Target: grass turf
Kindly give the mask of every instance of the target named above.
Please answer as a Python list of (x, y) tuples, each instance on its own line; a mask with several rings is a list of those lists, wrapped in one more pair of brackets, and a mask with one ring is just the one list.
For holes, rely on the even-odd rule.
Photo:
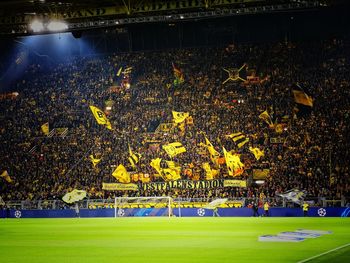
[[(70, 262), (98, 263), (103, 262), (126, 262), (130, 263), (137, 262), (192, 262), (297, 262), (343, 245), (350, 243), (350, 218), (344, 218), (177, 218), (150, 217), (146, 218), (119, 218), (43, 219), (0, 219), (0, 263), (12, 262), (38, 263), (43, 262), (57, 263)], [(299, 243), (280, 243), (258, 242), (258, 236), (265, 234), (277, 234), (283, 231), (293, 231), (300, 228), (318, 230), (332, 230), (333, 234), (314, 239), (310, 239)], [(350, 246), (321, 257), (309, 262), (350, 262)]]

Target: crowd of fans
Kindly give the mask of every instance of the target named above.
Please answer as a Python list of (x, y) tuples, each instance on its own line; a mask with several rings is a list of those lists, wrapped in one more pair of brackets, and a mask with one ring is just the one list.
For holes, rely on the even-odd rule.
[[(5, 200), (31, 200), (60, 199), (67, 192), (74, 188), (87, 190), (89, 198), (108, 198), (124, 195), (142, 196), (169, 195), (176, 197), (272, 197), (293, 188), (307, 191), (309, 196), (339, 199), (349, 196), (349, 159), (350, 77), (348, 73), (350, 58), (350, 42), (338, 40), (314, 43), (288, 43), (232, 45), (228, 48), (204, 48), (143, 52), (90, 57), (68, 58), (48, 71), (40, 64), (31, 65), (22, 78), (12, 89), (20, 94), (15, 98), (3, 98), (0, 103), (1, 121), (1, 137), (0, 160), (2, 170), (7, 170), (13, 182), (8, 183), (0, 177), (0, 195)], [(182, 171), (189, 167), (193, 169), (194, 178), (183, 171), (181, 179), (204, 180), (203, 162), (210, 162), (209, 156), (201, 153), (199, 144), (204, 143), (204, 133), (221, 154), (223, 145), (228, 150), (237, 149), (246, 168), (241, 178), (249, 181), (248, 188), (195, 189), (159, 191), (102, 191), (102, 182), (117, 182), (111, 174), (116, 165), (124, 164), (130, 172), (139, 172), (149, 174), (152, 182), (164, 180), (152, 175), (157, 173), (149, 164), (152, 158), (170, 159), (160, 146), (177, 140), (186, 147), (187, 152), (176, 156), (173, 160), (182, 165)], [(176, 128), (168, 132), (154, 132), (160, 123), (172, 123), (172, 110), (189, 113), (193, 118), (193, 125), (187, 125), (184, 132)], [(221, 83), (228, 77), (223, 68), (239, 68), (246, 62), (249, 75), (253, 71), (262, 81), (254, 83), (244, 83), (240, 80)], [(292, 88), (298, 82), (314, 100), (313, 108), (295, 110), (296, 104), (292, 95)], [(107, 114), (113, 127), (112, 131), (97, 124), (90, 110), (89, 104), (105, 110), (105, 101), (113, 102), (112, 108)], [(257, 116), (267, 109), (274, 121), (284, 124), (282, 133), (278, 133)], [(256, 168), (271, 169), (263, 185), (252, 184), (252, 171)], [(68, 128), (66, 136), (45, 136), (39, 127), (47, 121), (50, 128)], [(239, 150), (227, 135), (234, 132), (241, 132), (251, 141)], [(134, 151), (142, 155), (135, 171), (128, 163), (128, 145)], [(132, 67), (129, 80), (130, 86), (121, 85), (123, 74), (118, 75), (119, 67)], [(184, 83), (175, 86), (172, 63), (183, 71)], [(265, 156), (257, 161), (248, 149), (249, 145), (264, 150)], [(95, 168), (88, 157), (91, 153), (102, 160)], [(221, 165), (219, 178), (228, 178), (226, 165)], [(148, 141), (158, 141), (160, 147), (150, 147)], [(272, 138), (277, 138), (281, 143), (272, 143)]]

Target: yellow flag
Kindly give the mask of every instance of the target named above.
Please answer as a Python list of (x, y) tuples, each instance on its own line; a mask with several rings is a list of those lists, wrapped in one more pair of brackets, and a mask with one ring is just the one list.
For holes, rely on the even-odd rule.
[(171, 158), (179, 154), (186, 152), (186, 148), (179, 142), (175, 142), (165, 145), (162, 146), (162, 147)]
[(238, 148), (240, 148), (244, 146), (248, 141), (249, 143), (249, 138), (246, 138), (246, 139), (237, 144)]
[(91, 154), (89, 157), (94, 167), (96, 167), (96, 165), (102, 160), (100, 159), (94, 158), (93, 154), (92, 156)]
[(264, 157), (264, 151), (262, 151), (258, 148), (255, 148), (249, 147), (249, 149), (254, 155), (257, 160), (259, 160), (263, 155)]
[(127, 171), (125, 167), (121, 164), (113, 171), (112, 176), (116, 178), (119, 182), (124, 183), (130, 183), (130, 175)]
[(178, 126), (179, 130), (182, 132), (186, 131), (185, 130), (185, 122), (181, 122), (183, 123), (179, 123)]
[(181, 179), (180, 171), (177, 169), (166, 168), (162, 170), (164, 175), (166, 181), (167, 180), (172, 181)]
[(129, 145), (129, 157), (128, 159), (132, 167), (135, 168), (136, 166), (134, 165), (138, 163), (141, 156), (141, 155), (137, 153), (133, 153)]
[(185, 121), (188, 116), (189, 118), (189, 112), (180, 112), (172, 111), (173, 119), (175, 123), (181, 123)]
[(214, 147), (211, 143), (207, 138), (208, 137), (205, 137), (206, 145), (207, 148), (209, 152), (210, 156), (212, 162), (216, 165), (218, 164), (218, 159), (220, 156), (219, 152), (216, 151)]
[(202, 167), (206, 173), (206, 180), (212, 180), (217, 176), (218, 172), (219, 171), (211, 168), (209, 163), (207, 162), (206, 162), (202, 164)]
[(48, 122), (44, 123), (42, 126), (41, 124), (41, 129), (43, 133), (47, 136), (49, 133), (49, 123)]
[(231, 138), (235, 143), (236, 141), (245, 137), (242, 132), (236, 132), (238, 133), (233, 133), (226, 136), (227, 137)]
[(122, 73), (125, 75), (127, 75), (131, 73), (133, 68), (134, 67), (127, 67), (127, 69), (126, 67)]
[(294, 99), (296, 103), (308, 106), (313, 107), (313, 99), (304, 92), (299, 90), (292, 90), (294, 97)]
[(244, 164), (241, 162), (240, 157), (238, 154), (233, 154), (229, 152), (227, 152), (225, 148), (223, 148), (225, 160), (226, 160), (226, 164), (228, 169), (228, 174), (231, 176), (238, 176), (242, 174), (244, 170)]
[(259, 117), (260, 119), (264, 120), (267, 124), (271, 126), (272, 124), (273, 126), (273, 122), (270, 115), (268, 113), (266, 109), (265, 111), (260, 114)]
[(8, 183), (12, 183), (13, 182), (7, 171), (8, 170), (4, 170), (0, 175), (0, 177), (4, 178)]
[(244, 146), (248, 141), (249, 143), (249, 138), (246, 138), (246, 137), (243, 133), (239, 132), (235, 133), (233, 133), (229, 135), (225, 136), (231, 138), (235, 143), (236, 145), (237, 143), (238, 148), (240, 148)]
[(173, 161), (165, 161), (167, 164), (169, 168), (167, 168), (163, 169), (163, 174), (166, 180), (172, 180), (172, 181), (176, 180), (181, 179), (181, 166)]
[(176, 162), (172, 161), (166, 161), (167, 164), (170, 169), (176, 169), (181, 168)]
[(105, 125), (107, 129), (113, 130), (112, 129), (111, 124), (109, 120), (107, 118), (104, 112), (98, 108), (94, 106), (90, 106), (90, 108), (98, 124), (103, 125)]
[(117, 76), (120, 76), (121, 73), (123, 68), (121, 67), (120, 67), (117, 73)]
[(65, 194), (62, 198), (63, 201), (67, 203), (73, 203), (81, 200), (85, 198), (87, 193), (83, 190), (74, 189), (74, 190), (70, 192)]
[(152, 167), (158, 172), (158, 174), (162, 176), (162, 170), (160, 166), (161, 160), (163, 159), (159, 158), (155, 158), (157, 159), (152, 159), (150, 165)]

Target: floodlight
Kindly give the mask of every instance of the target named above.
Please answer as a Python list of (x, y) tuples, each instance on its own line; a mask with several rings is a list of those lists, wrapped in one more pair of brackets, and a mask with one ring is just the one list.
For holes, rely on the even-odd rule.
[(52, 21), (47, 25), (47, 29), (50, 31), (63, 31), (68, 29), (68, 25), (64, 22), (60, 21)]
[(30, 25), (31, 30), (34, 32), (38, 32), (43, 31), (44, 28), (43, 23), (38, 20), (34, 20)]

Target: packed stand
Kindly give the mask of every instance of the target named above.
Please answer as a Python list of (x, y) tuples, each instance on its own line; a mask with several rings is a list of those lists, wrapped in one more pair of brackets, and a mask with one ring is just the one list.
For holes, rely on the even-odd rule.
[[(277, 194), (295, 188), (306, 190), (310, 196), (337, 199), (349, 196), (349, 117), (350, 77), (348, 73), (350, 43), (335, 40), (315, 43), (286, 43), (239, 45), (232, 45), (228, 48), (205, 48), (132, 53), (103, 56), (70, 58), (54, 67), (49, 73), (43, 73), (43, 65), (32, 65), (12, 90), (19, 92), (17, 98), (1, 100), (1, 169), (6, 169), (14, 182), (8, 183), (3, 180), (0, 185), (0, 195), (5, 200), (34, 200), (59, 199), (68, 191), (74, 188), (87, 190), (90, 199), (108, 198), (124, 195), (137, 195), (141, 196), (168, 195), (176, 197), (225, 197), (234, 198), (273, 197)], [(117, 182), (111, 174), (117, 164), (124, 164), (129, 171), (133, 170), (128, 163), (128, 146), (142, 155), (135, 171), (150, 174), (152, 181), (163, 181), (158, 177), (154, 177), (155, 171), (149, 164), (151, 160), (158, 157), (169, 161), (167, 154), (160, 148), (149, 147), (148, 140), (158, 140), (160, 145), (175, 141), (181, 142), (188, 152), (176, 156), (173, 160), (182, 165), (182, 172), (190, 166), (198, 176), (194, 178), (183, 172), (182, 179), (201, 180), (205, 178), (201, 163), (210, 161), (210, 157), (197, 153), (205, 134), (221, 155), (223, 146), (229, 150), (234, 148), (234, 143), (226, 135), (239, 131), (250, 139), (249, 146), (258, 147), (264, 150), (265, 156), (257, 161), (248, 149), (248, 144), (238, 150), (245, 168), (242, 178), (251, 181), (253, 168), (270, 168), (269, 176), (263, 185), (250, 184), (248, 188), (193, 189), (162, 191), (102, 191), (102, 182)], [(162, 123), (172, 123), (172, 110), (191, 113), (194, 123), (186, 127), (184, 133), (176, 128), (168, 133), (156, 133), (155, 129)], [(239, 81), (229, 81), (222, 85), (228, 74), (222, 68), (238, 68), (245, 63), (263, 81), (246, 85)], [(307, 113), (295, 112), (295, 103), (291, 91), (296, 82), (301, 84), (314, 100), (314, 105)], [(106, 101), (112, 101), (113, 105), (108, 117), (114, 129), (110, 130), (97, 124), (89, 109), (89, 104), (104, 109)], [(286, 117), (283, 132), (279, 135), (257, 116), (267, 109), (276, 120)], [(47, 121), (52, 128), (69, 128), (65, 136), (44, 136), (40, 128)], [(120, 67), (133, 67), (130, 76), (130, 88), (120, 88), (121, 80), (117, 75)], [(181, 85), (174, 85), (172, 61), (182, 70), (185, 80)], [(88, 157), (90, 153), (99, 156), (101, 161), (94, 169)], [(226, 165), (221, 165), (219, 178), (228, 178)], [(283, 138), (283, 143), (275, 144), (269, 140), (275, 137)]]

